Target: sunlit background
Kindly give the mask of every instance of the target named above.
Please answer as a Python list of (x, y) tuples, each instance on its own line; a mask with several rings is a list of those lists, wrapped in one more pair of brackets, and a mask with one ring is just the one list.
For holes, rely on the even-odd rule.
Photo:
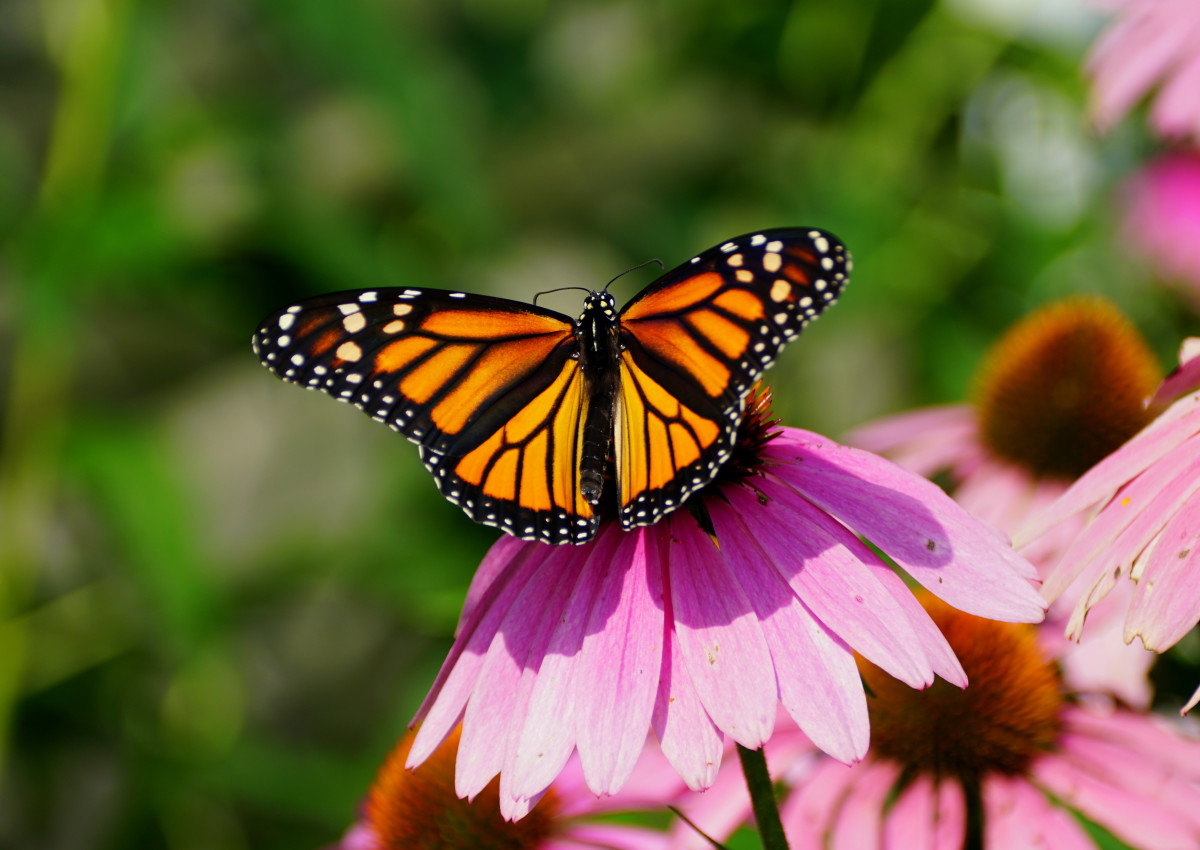
[[(790, 348), (769, 377), (784, 421), (834, 435), (875, 415), (965, 397), (981, 353), (1003, 328), (1034, 306), (1070, 292), (1103, 292), (1128, 313), (1169, 369), (1180, 338), (1198, 326), (1180, 296), (1160, 286), (1119, 238), (1120, 183), (1153, 145), (1135, 121), (1100, 139), (1087, 125), (1081, 59), (1102, 21), (1073, 0), (822, 0), (790, 3), (705, 0), (6, 0), (0, 4), (0, 703), (0, 846), (26, 848), (319, 848), (342, 832), (383, 756), (411, 717), (447, 650), (468, 580), (495, 535), (440, 499), (411, 445), (353, 410), (279, 382), (257, 364), (248, 341), (260, 318), (286, 303), (331, 290), (396, 285), (454, 288), (525, 300), (552, 286), (600, 287), (621, 271), (656, 256), (671, 266), (728, 237), (771, 226), (816, 225), (838, 233), (855, 255), (854, 281), (840, 303)], [(644, 269), (612, 285), (623, 301), (655, 276)], [(545, 302), (574, 315), (580, 293), (561, 293)]]

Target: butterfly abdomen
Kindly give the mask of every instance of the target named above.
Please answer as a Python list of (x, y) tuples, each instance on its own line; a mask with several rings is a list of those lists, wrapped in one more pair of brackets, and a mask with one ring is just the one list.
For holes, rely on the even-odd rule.
[(586, 416), (583, 425), (579, 483), (581, 496), (592, 505), (600, 503), (612, 435), (614, 402), (619, 388), (620, 374), (619, 366), (620, 346), (614, 300), (610, 294), (601, 292), (592, 294), (585, 302), (584, 309), (576, 326), (576, 338), (579, 346), (580, 362), (586, 385), (587, 399)]

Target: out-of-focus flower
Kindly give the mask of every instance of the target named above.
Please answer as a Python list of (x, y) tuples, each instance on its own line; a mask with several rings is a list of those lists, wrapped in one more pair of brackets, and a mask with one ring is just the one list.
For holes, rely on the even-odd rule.
[(736, 453), (712, 487), (658, 524), (628, 533), (611, 524), (587, 545), (554, 547), (502, 537), (485, 558), (468, 593), (455, 644), (417, 718), (423, 722), (408, 760), (411, 767), (423, 762), (460, 720), (463, 724), (456, 785), (459, 795), (474, 796), (499, 772), (501, 809), (510, 819), (523, 816), (577, 750), (587, 784), (597, 794), (612, 794), (623, 786), (651, 727), (672, 765), (692, 789), (710, 786), (720, 765), (724, 735), (753, 750), (770, 738), (779, 704), (820, 748), (846, 763), (863, 757), (870, 737), (865, 699), (852, 652), (856, 651), (914, 688), (928, 686), (937, 675), (961, 687), (966, 681), (952, 651), (896, 572), (859, 538), (864, 537), (920, 583), (955, 607), (1000, 620), (1040, 621), (1044, 604), (1029, 583), (1037, 573), (991, 529), (966, 513), (935, 486), (880, 458), (802, 430), (774, 427), (763, 396), (750, 401)]
[[(1117, 448), (1150, 420), (1143, 404), (1160, 378), (1154, 357), (1136, 330), (1115, 307), (1103, 299), (1090, 297), (1068, 299), (1040, 308), (1011, 327), (992, 348), (974, 380), (974, 403), (944, 406), (895, 415), (856, 429), (846, 437), (851, 444), (886, 455), (915, 472), (929, 478), (948, 471), (955, 499), (967, 509), (1010, 535), (1060, 495), (1074, 479)], [(1024, 555), (1039, 564), (1072, 530), (1061, 532), (1062, 540), (1044, 540)]]
[(415, 735), (408, 733), (387, 758), (369, 792), (360, 818), (332, 850), (474, 850), (485, 847), (500, 850), (590, 850), (664, 850), (668, 839), (663, 832), (609, 820), (614, 811), (662, 810), (687, 789), (654, 746), (648, 746), (625, 790), (614, 797), (598, 798), (585, 787), (577, 759), (572, 759), (532, 812), (518, 823), (507, 822), (501, 817), (495, 781), (469, 802), (458, 797), (454, 789), (454, 763), (459, 744), (458, 730), (418, 769), (412, 772), (403, 767)]
[(1124, 226), (1129, 240), (1154, 268), (1157, 274), (1169, 283), (1182, 284), (1184, 293), (1200, 308), (1200, 153), (1182, 150), (1164, 154), (1144, 167), (1127, 185), (1127, 201)]
[(1096, 42), (1086, 65), (1093, 79), (1092, 113), (1094, 121), (1101, 130), (1109, 129), (1152, 89), (1157, 89), (1149, 117), (1151, 125), (1163, 137), (1200, 139), (1200, 5), (1192, 0), (1104, 0), (1096, 4), (1111, 8), (1115, 14), (1114, 21)]
[[(852, 444), (883, 453), (922, 476), (948, 473), (956, 502), (1010, 535), (1044, 511), (1076, 478), (1120, 446), (1152, 418), (1144, 404), (1160, 377), (1154, 357), (1134, 327), (1107, 301), (1092, 297), (1069, 299), (1042, 307), (1013, 326), (992, 348), (974, 381), (974, 402), (903, 413), (861, 427), (846, 437)], [(1098, 667), (1085, 665), (1094, 684), (1135, 705), (1148, 705), (1150, 693), (1145, 674), (1155, 656), (1139, 649), (1126, 649), (1113, 629), (1099, 626), (1087, 635), (1085, 655), (1071, 654), (1065, 664), (1077, 664), (1091, 652), (1112, 655), (1112, 663)], [(1045, 573), (1084, 526), (1083, 516), (1065, 522), (1020, 550)], [(1069, 598), (1052, 607), (1047, 617), (1065, 626), (1075, 599)], [(1122, 616), (1116, 604), (1097, 612), (1096, 620)]]
[[(872, 749), (864, 762), (848, 767), (824, 756), (798, 729), (780, 729), (765, 750), (773, 775), (791, 788), (780, 812), (793, 850), (832, 848), (929, 850), (968, 847), (1011, 850), (1039, 847), (1073, 850), (1098, 847), (1076, 816), (1093, 821), (1135, 847), (1200, 848), (1200, 742), (1150, 716), (1087, 701), (1074, 702), (1070, 681), (1064, 682), (1033, 627), (984, 621), (927, 599), (931, 613), (961, 661), (972, 684), (963, 691), (940, 682), (925, 691), (914, 691), (865, 661), (860, 665), (871, 694)], [(725, 780), (724, 772), (713, 791), (683, 799), (679, 806), (699, 828), (720, 841), (751, 816), (744, 785)], [(674, 847), (701, 848), (709, 846), (691, 829), (679, 826)]]
[[(1076, 604), (1068, 628), (1069, 636), (1078, 636), (1089, 610), (1126, 578), (1135, 583), (1122, 635), (1127, 643), (1139, 636), (1147, 649), (1161, 652), (1175, 643), (1200, 621), (1200, 491), (1200, 391), (1200, 358), (1195, 357), (1197, 340), (1190, 340), (1181, 356), (1188, 359), (1162, 384), (1153, 401), (1162, 405), (1183, 394), (1136, 436), (1084, 475), (1019, 536), (1030, 540), (1096, 505), (1100, 507), (1048, 576), (1042, 591), (1051, 601), (1079, 578), (1085, 590)], [(1184, 709), (1192, 708), (1200, 699), (1200, 689)]]

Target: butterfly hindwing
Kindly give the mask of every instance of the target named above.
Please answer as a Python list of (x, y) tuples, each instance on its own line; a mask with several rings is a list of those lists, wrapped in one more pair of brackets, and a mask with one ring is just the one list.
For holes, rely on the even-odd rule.
[(419, 445), (423, 459), (444, 495), (475, 519), (527, 538), (559, 543), (595, 533), (592, 507), (578, 496), (578, 436), (587, 402), (578, 365), (573, 322), (566, 316), (526, 304), (491, 297), (422, 289), (385, 288), (330, 294), (303, 302), (271, 315), (255, 333), (254, 346), (261, 361), (278, 376), (351, 403)]
[(618, 404), (615, 451), (622, 523), (627, 527), (652, 524), (714, 478), (731, 451), (741, 417), (743, 398), (781, 351), (816, 316), (835, 301), (848, 279), (850, 259), (842, 243), (829, 233), (809, 227), (760, 231), (732, 239), (704, 252), (651, 283), (621, 311), (622, 375)]

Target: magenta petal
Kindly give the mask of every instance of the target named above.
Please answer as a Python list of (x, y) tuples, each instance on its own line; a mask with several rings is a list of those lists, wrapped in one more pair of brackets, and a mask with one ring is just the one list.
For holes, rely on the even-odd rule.
[[(889, 850), (907, 848), (914, 850), (959, 850), (963, 844), (966, 820), (964, 798), (958, 781), (942, 781), (934, 790), (933, 782), (926, 776), (922, 775), (913, 780), (898, 797), (887, 816), (884, 826), (884, 847)], [(1000, 847), (1017, 845), (994, 845)]]
[(835, 758), (848, 763), (863, 758), (869, 742), (869, 725), (865, 695), (853, 654), (847, 645), (813, 618), (776, 571), (763, 558), (738, 515), (720, 500), (712, 500), (709, 508), (722, 550), (738, 577), (759, 619), (774, 663), (782, 705), (797, 724), (817, 746)]
[(723, 752), (722, 736), (705, 711), (688, 674), (678, 646), (678, 641), (669, 620), (664, 632), (664, 658), (652, 721), (653, 727), (663, 753), (691, 790), (702, 791), (712, 785), (719, 769)]
[[(554, 630), (564, 613), (568, 599), (583, 563), (572, 547), (545, 547), (546, 552), (537, 571), (508, 611), (490, 646), (465, 712), (456, 766), (456, 792), (463, 797), (474, 797), (505, 767), (510, 767), (532, 689), (546, 649)], [(521, 795), (506, 795), (512, 771), (506, 771), (501, 784), (501, 798)]]
[(668, 579), (680, 653), (707, 714), (719, 729), (747, 748), (758, 748), (770, 737), (775, 717), (778, 693), (775, 673), (760, 623), (736, 577), (717, 548), (686, 511), (675, 512), (668, 519), (670, 531)]
[(1037, 579), (1036, 569), (1009, 547), (1000, 543), (996, 531), (968, 514), (935, 485), (882, 458), (857, 450), (843, 447), (819, 437), (787, 428), (793, 439), (772, 441), (766, 452), (786, 463), (776, 473), (809, 499), (881, 549), (925, 588), (955, 607), (972, 614), (1005, 621), (1039, 622), (1046, 604), (1025, 579)]
[(1021, 546), (1070, 516), (1111, 498), (1118, 488), (1137, 476), (1200, 430), (1200, 393), (1175, 403), (1116, 451), (1097, 464), (1082, 476), (1051, 506), (1016, 535), (1017, 546)]
[(663, 657), (662, 641), (664, 622), (661, 583), (661, 567), (653, 531), (640, 529), (627, 535), (614, 528), (611, 535), (621, 548), (606, 557), (606, 567), (586, 629), (574, 691), (577, 706), (576, 732), (583, 769), (590, 789), (597, 794), (614, 794), (625, 783), (644, 747), (650, 725)]
[(1137, 579), (1138, 583), (1125, 625), (1125, 638), (1127, 642), (1139, 634), (1146, 648), (1160, 652), (1175, 644), (1195, 626), (1200, 617), (1200, 546), (1200, 498), (1194, 498), (1172, 517), (1154, 543), (1145, 567)]
[(760, 485), (768, 499), (765, 505), (743, 488), (728, 488), (726, 494), (729, 504), (755, 532), (755, 543), (812, 614), (859, 653), (895, 677), (919, 689), (933, 682), (933, 672), (920, 646), (920, 642), (902, 608), (864, 563), (877, 557), (840, 524), (777, 481), (764, 476)]
[(426, 760), (441, 744), (460, 721), (469, 698), (475, 687), (494, 637), (515, 601), (540, 568), (537, 559), (528, 559), (531, 548), (518, 548), (509, 567), (502, 571), (502, 578), (491, 584), (482, 600), (460, 624), (457, 638), (434, 683), (411, 725), (421, 721), (405, 766), (412, 769)]

